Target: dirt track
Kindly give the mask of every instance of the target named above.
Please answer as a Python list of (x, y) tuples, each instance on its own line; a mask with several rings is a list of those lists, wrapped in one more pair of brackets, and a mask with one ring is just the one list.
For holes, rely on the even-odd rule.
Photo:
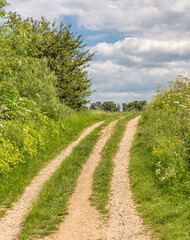
[(101, 155), (100, 154), (104, 147), (108, 139), (111, 135), (113, 127), (117, 121), (113, 121), (102, 131), (100, 138), (94, 147), (92, 152), (89, 157), (77, 182), (77, 185), (73, 194), (70, 199), (68, 209), (69, 214), (65, 218), (63, 223), (59, 227), (59, 231), (54, 235), (50, 237), (45, 238), (46, 240), (50, 239), (59, 240), (93, 240), (99, 239), (101, 236), (101, 224), (102, 226), (101, 216), (94, 206), (91, 206), (91, 203), (89, 199), (92, 193), (93, 174), (96, 167), (101, 159)]
[(111, 240), (147, 240), (150, 238), (150, 234), (144, 230), (143, 221), (135, 209), (135, 204), (132, 198), (133, 193), (130, 188), (130, 182), (129, 178), (128, 171), (130, 156), (130, 150), (132, 143), (137, 127), (139, 116), (129, 122), (123, 138), (120, 144), (120, 148), (114, 159), (115, 166), (114, 169), (112, 182), (111, 187), (111, 199), (108, 207), (110, 214), (110, 218), (107, 224), (104, 229), (102, 239)]
[[(128, 174), (128, 169), (130, 157), (130, 149), (136, 130), (139, 117), (137, 117), (129, 122), (123, 138), (120, 144), (119, 150), (114, 159), (115, 165), (111, 187), (111, 193), (109, 205), (110, 218), (107, 223), (103, 222), (103, 219), (95, 207), (91, 206), (89, 199), (92, 193), (93, 174), (96, 167), (101, 158), (100, 154), (110, 136), (111, 136), (113, 127), (116, 121), (111, 123), (102, 131), (101, 136), (94, 148), (86, 164), (85, 165), (79, 178), (74, 192), (70, 199), (68, 209), (68, 216), (65, 217), (64, 222), (60, 224), (59, 229), (54, 235), (45, 238), (45, 240), (53, 239), (60, 240), (134, 240), (146, 240), (150, 239), (150, 233), (144, 228), (142, 219), (135, 209), (135, 204), (132, 199), (132, 193), (130, 187), (130, 182)], [(16, 204), (15, 202), (13, 209), (8, 211), (7, 216), (6, 216), (0, 220), (0, 240), (9, 240), (18, 239), (18, 235), (21, 230), (24, 218), (32, 204), (37, 198), (40, 192), (42, 185), (51, 177), (52, 173), (56, 171), (65, 157), (69, 155), (74, 147), (87, 135), (102, 123), (98, 123), (87, 129), (78, 139), (78, 140), (74, 142), (35, 177), (30, 185), (26, 189), (22, 196)]]
[(119, 150), (114, 159), (115, 165), (112, 182), (112, 188), (111, 199), (108, 206), (110, 214), (109, 220), (106, 224), (98, 211), (97, 211), (95, 207), (90, 205), (90, 201), (89, 199), (92, 193), (92, 189), (93, 175), (95, 168), (100, 160), (100, 154), (107, 140), (111, 135), (112, 128), (114, 123), (111, 123), (102, 133), (101, 139), (96, 144), (87, 162), (84, 167), (80, 177), (79, 177), (75, 191), (70, 200), (68, 210), (69, 213), (62, 224), (60, 224), (59, 229), (53, 236), (46, 237), (45, 240), (98, 240), (98, 239), (105, 240), (146, 240), (150, 239), (150, 235), (143, 225), (143, 220), (135, 209), (135, 205), (132, 199), (132, 193), (130, 187), (130, 181), (128, 175), (128, 171), (130, 150), (136, 130), (139, 117), (137, 117), (129, 122), (123, 138), (120, 144)]
[(35, 177), (31, 183), (25, 190), (23, 194), (19, 200), (14, 204), (13, 209), (9, 210), (4, 218), (0, 219), (0, 240), (10, 240), (17, 239), (17, 237), (22, 227), (22, 223), (24, 219), (24, 218), (32, 204), (37, 198), (40, 192), (43, 185), (51, 176), (58, 168), (64, 159), (68, 156), (69, 156), (75, 146), (86, 136), (101, 124), (103, 122), (99, 122), (90, 127), (85, 130), (77, 140), (72, 143), (58, 156), (53, 160)]

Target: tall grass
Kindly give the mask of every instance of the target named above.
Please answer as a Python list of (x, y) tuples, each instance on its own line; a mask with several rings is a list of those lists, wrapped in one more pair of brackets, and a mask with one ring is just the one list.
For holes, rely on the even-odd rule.
[(147, 107), (140, 121), (139, 128), (131, 152), (130, 174), (132, 182), (132, 186), (135, 192), (135, 198), (140, 204), (140, 209), (145, 217), (145, 220), (152, 224), (156, 231), (156, 235), (162, 239), (190, 239), (190, 210), (190, 176), (189, 172), (190, 168), (190, 79), (179, 75), (176, 81), (170, 82), (170, 86), (162, 89), (158, 89), (158, 93), (151, 103)]

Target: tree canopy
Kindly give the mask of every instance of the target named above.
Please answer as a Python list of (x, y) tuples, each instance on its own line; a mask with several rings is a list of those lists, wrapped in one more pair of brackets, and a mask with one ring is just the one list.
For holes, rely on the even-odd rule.
[[(62, 23), (58, 26), (54, 23), (49, 22), (48, 20), (42, 17), (40, 20), (34, 20), (33, 18), (29, 18), (22, 20), (21, 16), (14, 13), (9, 13), (7, 20), (7, 25), (13, 32), (17, 32), (18, 28), (22, 30), (25, 37), (24, 50), (17, 40), (11, 44), (14, 51), (19, 51), (20, 46), (22, 49), (22, 53), (20, 50), (20, 54), (25, 56), (25, 58), (30, 57), (37, 59), (47, 59), (47, 65), (56, 77), (55, 85), (57, 89), (57, 94), (60, 100), (60, 101), (73, 108), (81, 108), (88, 102), (87, 98), (91, 93), (90, 89), (91, 83), (88, 77), (88, 73), (86, 70), (89, 61), (91, 61), (93, 54), (89, 54), (89, 50), (85, 49), (86, 45), (84, 45), (82, 35), (78, 35), (78, 36), (71, 32), (71, 26), (66, 26)], [(24, 43), (22, 39), (20, 43)]]
[(142, 101), (134, 101), (127, 104), (128, 103), (123, 103), (122, 106), (123, 111), (126, 112), (124, 111), (136, 110), (140, 111), (143, 110), (144, 107), (147, 103), (148, 102), (144, 100)]
[(110, 101), (106, 101), (102, 103), (99, 101), (95, 102), (97, 103), (91, 103), (90, 109), (93, 110), (101, 110), (111, 112), (120, 112), (120, 105), (118, 104), (113, 103), (115, 102)]

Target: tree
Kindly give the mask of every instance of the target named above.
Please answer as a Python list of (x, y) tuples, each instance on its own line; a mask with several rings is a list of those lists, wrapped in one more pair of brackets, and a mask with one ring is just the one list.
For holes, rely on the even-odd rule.
[(99, 101), (95, 102), (97, 103), (91, 103), (90, 109), (93, 110), (101, 110), (102, 103)]
[(28, 55), (38, 58), (47, 58), (48, 62), (48, 66), (50, 67), (51, 71), (54, 71), (57, 78), (57, 84), (56, 82), (58, 97), (59, 95), (60, 100), (73, 108), (80, 108), (84, 106), (88, 102), (87, 98), (91, 95), (91, 89), (90, 91), (91, 83), (88, 77), (88, 73), (86, 69), (93, 56), (94, 55), (89, 53), (89, 50), (85, 49), (86, 45), (83, 44), (83, 39), (81, 34), (77, 36), (70, 31), (71, 26), (65, 26), (62, 22), (58, 28), (55, 24), (48, 21), (44, 18), (41, 18), (41, 20), (35, 20), (31, 18), (30, 19), (22, 20), (20, 16), (14, 13), (10, 13), (8, 19), (8, 23), (11, 28), (14, 28), (15, 23), (21, 22), (19, 23), (26, 28), (31, 28), (30, 32), (31, 44), (29, 48)]
[(32, 51), (35, 50), (36, 46), (33, 46), (31, 35), (31, 25), (23, 26), (21, 21), (17, 20), (14, 24), (14, 28), (9, 24), (4, 23), (0, 28), (0, 87), (6, 94), (9, 88), (16, 89), (20, 97), (25, 97), (29, 98), (37, 103), (39, 109), (46, 113), (50, 117), (55, 118), (53, 117), (59, 118), (63, 112), (63, 108), (67, 108), (60, 102), (60, 100), (57, 95), (57, 89), (55, 85), (57, 80), (57, 79), (53, 71), (50, 70), (47, 59), (45, 57), (41, 58), (37, 58), (31, 55), (31, 45), (32, 47)]
[(117, 104), (116, 108), (117, 110), (115, 111), (120, 112), (120, 108), (121, 108), (119, 104)]
[(3, 9), (5, 6), (9, 5), (6, 0), (0, 0), (0, 17), (3, 18), (5, 17), (6, 13)]
[(128, 103), (122, 103), (122, 108), (124, 112), (130, 110), (128, 111), (132, 110), (136, 110), (140, 111), (143, 110), (144, 106), (147, 104), (146, 100), (142, 100), (144, 101), (134, 101), (127, 104)]
[(102, 104), (99, 100), (98, 102), (97, 100), (96, 105), (97, 110), (100, 110), (102, 105)]
[(96, 103), (91, 103), (90, 108), (92, 110), (97, 110), (96, 105)]
[(102, 104), (101, 108), (102, 110), (111, 112), (115, 112), (119, 110), (115, 103), (111, 101), (106, 101)]

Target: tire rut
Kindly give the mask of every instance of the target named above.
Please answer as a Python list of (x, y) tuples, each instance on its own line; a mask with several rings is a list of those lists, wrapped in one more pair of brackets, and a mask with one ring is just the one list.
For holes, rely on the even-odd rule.
[(102, 219), (100, 214), (97, 210), (95, 206), (92, 206), (89, 199), (92, 193), (93, 175), (96, 167), (101, 159), (101, 153), (107, 141), (111, 135), (113, 128), (117, 121), (115, 120), (102, 130), (100, 138), (93, 148), (93, 149), (87, 161), (84, 166), (80, 176), (79, 177), (74, 192), (70, 198), (68, 208), (68, 214), (65, 218), (63, 222), (59, 226), (59, 230), (53, 235), (45, 238), (45, 240), (53, 239), (56, 240), (91, 240), (99, 239), (101, 236)]
[(95, 129), (103, 123), (103, 121), (93, 125), (85, 130), (76, 141), (72, 142), (64, 151), (54, 159), (43, 169), (40, 172), (32, 181), (30, 185), (26, 187), (25, 191), (17, 202), (13, 204), (13, 208), (7, 211), (6, 216), (0, 219), (0, 240), (11, 240), (18, 239), (18, 235), (20, 232), (22, 228), (22, 222), (23, 222), (26, 215), (32, 205), (32, 203), (36, 201), (43, 185), (59, 167), (64, 159), (71, 154), (72, 151), (74, 147), (78, 145), (81, 140), (83, 139)]
[(130, 157), (130, 150), (134, 137), (137, 127), (138, 121), (140, 117), (138, 117), (128, 122), (126, 130), (123, 138), (120, 143), (120, 147), (118, 152), (113, 160), (115, 164), (111, 186), (111, 199), (108, 206), (110, 217), (106, 225), (103, 230), (103, 234), (102, 239), (107, 240), (146, 240), (150, 239), (150, 233), (147, 228), (143, 225), (143, 219), (139, 214), (136, 209), (136, 205), (133, 200), (133, 194), (131, 190), (130, 183), (129, 175), (128, 173)]

